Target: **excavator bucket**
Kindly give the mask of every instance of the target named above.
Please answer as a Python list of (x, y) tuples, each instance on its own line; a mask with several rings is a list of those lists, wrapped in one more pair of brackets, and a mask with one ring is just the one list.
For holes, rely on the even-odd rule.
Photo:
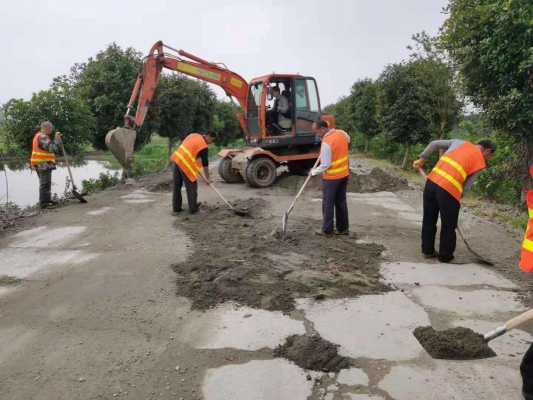
[(134, 147), (136, 136), (136, 131), (132, 129), (121, 127), (112, 130), (108, 132), (105, 138), (105, 144), (126, 171), (130, 169), (133, 159)]

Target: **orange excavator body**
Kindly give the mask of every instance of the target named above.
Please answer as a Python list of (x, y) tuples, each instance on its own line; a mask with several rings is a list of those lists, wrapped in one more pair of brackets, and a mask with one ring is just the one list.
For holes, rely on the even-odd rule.
[[(235, 182), (244, 179), (252, 186), (265, 187), (271, 185), (275, 179), (275, 170), (279, 165), (288, 164), (289, 170), (304, 169), (306, 165), (311, 165), (318, 156), (320, 143), (311, 128), (313, 122), (320, 118), (328, 121), (331, 127), (335, 126), (334, 116), (321, 114), (318, 89), (314, 78), (293, 74), (271, 74), (252, 79), (249, 84), (243, 77), (227, 68), (224, 64), (210, 62), (185, 51), (173, 49), (159, 41), (153, 45), (148, 55), (144, 60), (142, 69), (134, 85), (125, 116), (125, 127), (110, 131), (106, 137), (106, 144), (127, 170), (131, 164), (135, 134), (135, 129), (141, 127), (146, 117), (150, 103), (154, 96), (162, 69), (166, 68), (220, 86), (232, 101), (236, 99), (240, 108), (237, 117), (249, 148), (222, 150), (219, 154), (222, 158), (219, 173), (227, 182)], [(272, 112), (267, 104), (273, 102), (272, 92), (275, 87), (283, 91), (290, 109), (283, 116), (283, 127), (277, 124), (278, 120), (272, 121)], [(253, 161), (262, 157), (262, 168), (252, 168), (255, 172), (248, 171)], [(260, 179), (260, 175), (265, 175), (265, 167), (268, 171), (266, 179)], [(136, 105), (134, 116), (131, 112)], [(277, 108), (275, 101), (272, 108)]]

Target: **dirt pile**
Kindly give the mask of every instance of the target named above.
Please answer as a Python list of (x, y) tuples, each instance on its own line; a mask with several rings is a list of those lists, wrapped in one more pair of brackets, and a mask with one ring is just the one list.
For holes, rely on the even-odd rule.
[(479, 359), (491, 357), (496, 355), (492, 349), (485, 342), (483, 336), (468, 328), (460, 327), (453, 328), (441, 331), (437, 331), (428, 325), (427, 327), (419, 327), (414, 330), (413, 334), (424, 348), (433, 358), (440, 359), (463, 360)]
[(337, 372), (345, 368), (349, 368), (351, 365), (350, 359), (338, 355), (338, 346), (321, 338), (318, 334), (313, 336), (303, 335), (294, 335), (287, 338), (284, 344), (277, 347), (273, 352), (274, 357), (282, 357), (292, 361), (303, 369), (327, 372)]
[(5, 275), (1, 275), (0, 278), (0, 286), (10, 286), (17, 285), (23, 281), (19, 279), (11, 276)]
[(320, 226), (319, 220), (291, 218), (291, 229), (287, 240), (279, 240), (272, 234), (280, 224), (279, 219), (264, 213), (266, 202), (261, 199), (250, 199), (234, 204), (240, 208), (246, 208), (251, 212), (249, 217), (239, 217), (224, 206), (203, 207), (200, 213), (191, 216), (185, 213), (177, 218), (175, 226), (186, 231), (194, 243), (194, 252), (186, 262), (171, 265), (177, 276), (177, 295), (190, 298), (194, 309), (206, 309), (228, 301), (263, 309), (287, 312), (295, 309), (295, 298), (305, 297), (326, 298), (350, 297), (387, 291), (388, 287), (381, 282), (379, 273), (380, 255), (384, 248), (375, 244), (357, 244), (353, 237), (342, 236), (327, 238), (315, 235), (312, 228)]
[[(379, 168), (374, 168), (368, 173), (359, 173), (351, 172), (348, 187), (348, 192), (364, 193), (368, 193), (384, 191), (396, 191), (408, 189), (408, 181), (404, 178), (394, 176)], [(296, 193), (305, 180), (305, 177), (286, 174), (282, 174), (278, 179), (276, 185), (289, 190)], [(321, 190), (322, 184), (322, 179), (318, 176), (314, 176), (307, 185), (307, 190)]]

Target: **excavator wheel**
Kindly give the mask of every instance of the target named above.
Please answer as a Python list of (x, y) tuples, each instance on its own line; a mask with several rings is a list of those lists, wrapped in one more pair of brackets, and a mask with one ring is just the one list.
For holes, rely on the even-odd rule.
[(218, 167), (218, 171), (219, 175), (225, 182), (230, 183), (238, 183), (243, 181), (243, 177), (237, 171), (232, 168), (232, 161), (230, 157), (225, 157), (220, 160)]
[(260, 157), (254, 159), (248, 163), (245, 170), (246, 176), (246, 181), (250, 186), (262, 188), (271, 186), (276, 179), (277, 175), (277, 167), (274, 161), (269, 158), (264, 157)]

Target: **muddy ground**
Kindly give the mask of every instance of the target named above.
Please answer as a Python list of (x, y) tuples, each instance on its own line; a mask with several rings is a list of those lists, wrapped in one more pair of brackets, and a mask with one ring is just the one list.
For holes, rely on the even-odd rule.
[(313, 228), (320, 224), (317, 220), (297, 218), (290, 218), (290, 228), (287, 236), (283, 241), (278, 233), (281, 221), (268, 212), (267, 201), (260, 199), (246, 199), (234, 204), (250, 211), (250, 217), (239, 217), (224, 206), (204, 206), (197, 215), (186, 215), (176, 221), (176, 227), (185, 231), (195, 243), (193, 254), (187, 262), (172, 264), (172, 269), (177, 273), (177, 295), (190, 298), (194, 309), (206, 309), (228, 301), (257, 308), (287, 312), (294, 310), (296, 298), (313, 297), (318, 299), (351, 297), (387, 291), (388, 287), (379, 281), (379, 267), (383, 246), (370, 243), (357, 243), (354, 237), (340, 236), (325, 238), (314, 233)]
[[(356, 173), (352, 171), (350, 174), (347, 190), (348, 192), (363, 193), (370, 193), (384, 191), (392, 191), (390, 192), (409, 189), (408, 182), (405, 178), (392, 175), (379, 168), (373, 168), (369, 171), (361, 171)], [(294, 192), (297, 192), (305, 180), (305, 177), (285, 173), (279, 176), (276, 185)], [(311, 179), (306, 189), (308, 191), (317, 191), (322, 189), (322, 182), (321, 177), (317, 176)]]
[(338, 348), (339, 346), (323, 339), (318, 335), (292, 335), (286, 339), (285, 343), (274, 350), (273, 354), (277, 357), (283, 357), (293, 362), (304, 369), (317, 371), (330, 372), (337, 372), (343, 369), (351, 367), (351, 360), (338, 354)]

